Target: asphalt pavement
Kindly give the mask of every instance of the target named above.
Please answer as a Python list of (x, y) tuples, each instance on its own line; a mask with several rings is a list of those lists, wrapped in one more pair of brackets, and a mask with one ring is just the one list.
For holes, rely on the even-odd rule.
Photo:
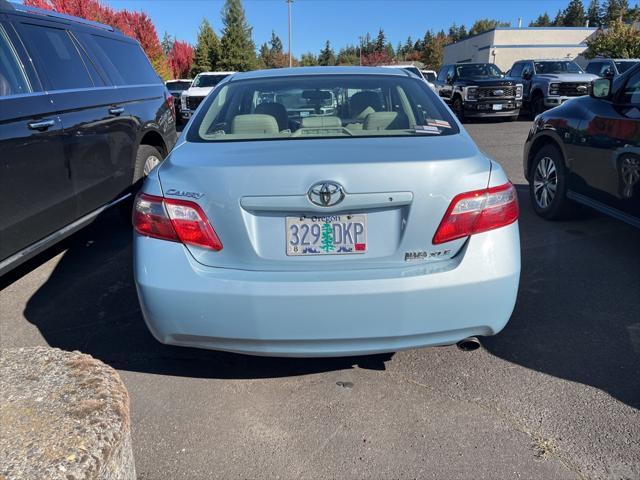
[(2, 347), (45, 345), (86, 352), (118, 369), (131, 395), (134, 448), (139, 479), (280, 478), (393, 478), (556, 479), (589, 478), (640, 479), (640, 231), (601, 215), (588, 213), (568, 222), (546, 222), (533, 215), (521, 170), (522, 148), (529, 121), (468, 123), (467, 128), (481, 147), (501, 163), (518, 189), (521, 206), (522, 275), (517, 307), (506, 329), (497, 336), (483, 339), (481, 349), (465, 353), (454, 346), (414, 350), (385, 355), (341, 359), (269, 359), (159, 345), (147, 331), (141, 316), (132, 279), (130, 227), (114, 212), (109, 212), (90, 227), (0, 280), (0, 341)]

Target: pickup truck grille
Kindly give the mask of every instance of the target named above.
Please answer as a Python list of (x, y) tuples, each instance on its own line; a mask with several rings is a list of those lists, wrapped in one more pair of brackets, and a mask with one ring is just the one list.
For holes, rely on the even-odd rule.
[(186, 100), (187, 108), (190, 110), (195, 110), (200, 104), (204, 99), (204, 97), (200, 97), (188, 96)]
[(494, 98), (496, 99), (503, 98), (516, 97), (516, 86), (505, 86), (503, 87), (480, 87), (478, 90), (478, 99), (490, 99)]
[[(560, 96), (566, 96), (570, 97), (587, 95), (588, 89), (589, 83), (579, 82), (574, 82), (570, 83), (568, 82), (566, 83), (560, 83), (558, 91)], [(585, 88), (579, 88), (583, 86)]]

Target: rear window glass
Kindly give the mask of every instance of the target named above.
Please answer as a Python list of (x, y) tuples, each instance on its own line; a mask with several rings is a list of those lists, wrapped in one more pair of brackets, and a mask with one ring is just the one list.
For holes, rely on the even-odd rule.
[(27, 93), (31, 90), (24, 68), (4, 31), (3, 27), (0, 24), (0, 97)]
[(169, 81), (165, 83), (167, 84), (166, 85), (169, 90), (183, 91), (188, 89), (191, 85), (191, 81)]
[(616, 61), (615, 63), (617, 67), (619, 73), (621, 74), (627, 71), (627, 70), (640, 62), (636, 61)]
[(101, 60), (111, 68), (108, 68), (110, 76), (116, 76), (111, 80), (117, 85), (126, 85), (151, 84), (161, 82), (140, 46), (136, 43), (118, 40), (97, 35), (91, 35), (98, 49), (97, 53)]
[(22, 37), (44, 80), (48, 84), (48, 88), (52, 90), (83, 88), (92, 88), (94, 84), (76, 46), (66, 30), (30, 24), (22, 24), (23, 33)]
[(456, 124), (448, 111), (426, 84), (418, 79), (393, 75), (313, 75), (231, 81), (218, 88), (205, 101), (187, 134), (187, 141), (204, 142), (247, 140), (324, 138), (342, 138), (372, 136), (433, 136), (459, 133)]
[(195, 79), (192, 86), (195, 87), (214, 87), (224, 79), (230, 75), (228, 74), (204, 74), (206, 75), (199, 74)]

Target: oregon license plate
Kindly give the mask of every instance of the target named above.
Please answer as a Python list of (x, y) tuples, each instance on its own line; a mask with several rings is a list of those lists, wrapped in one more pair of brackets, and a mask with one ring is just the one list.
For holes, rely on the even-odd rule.
[(360, 254), (367, 252), (367, 215), (330, 215), (328, 216), (310, 216), (286, 217), (286, 254), (290, 256), (323, 255)]

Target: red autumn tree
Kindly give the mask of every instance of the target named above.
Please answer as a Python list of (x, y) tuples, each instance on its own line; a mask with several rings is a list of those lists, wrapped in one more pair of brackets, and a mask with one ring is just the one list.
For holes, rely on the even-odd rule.
[(173, 46), (168, 56), (168, 61), (174, 78), (188, 78), (190, 69), (193, 62), (194, 51), (192, 47), (186, 42), (176, 40), (173, 44)]
[(157, 73), (164, 79), (168, 79), (170, 75), (170, 70), (168, 62), (162, 50), (155, 27), (146, 13), (142, 12), (133, 12), (125, 10), (115, 10), (108, 6), (104, 5), (98, 0), (25, 0), (25, 5), (56, 11), (64, 14), (71, 15), (107, 24), (119, 29), (125, 34), (139, 41)]
[(394, 63), (393, 59), (389, 57), (389, 55), (384, 51), (375, 51), (367, 55), (362, 55), (362, 65), (368, 66), (385, 65)]

